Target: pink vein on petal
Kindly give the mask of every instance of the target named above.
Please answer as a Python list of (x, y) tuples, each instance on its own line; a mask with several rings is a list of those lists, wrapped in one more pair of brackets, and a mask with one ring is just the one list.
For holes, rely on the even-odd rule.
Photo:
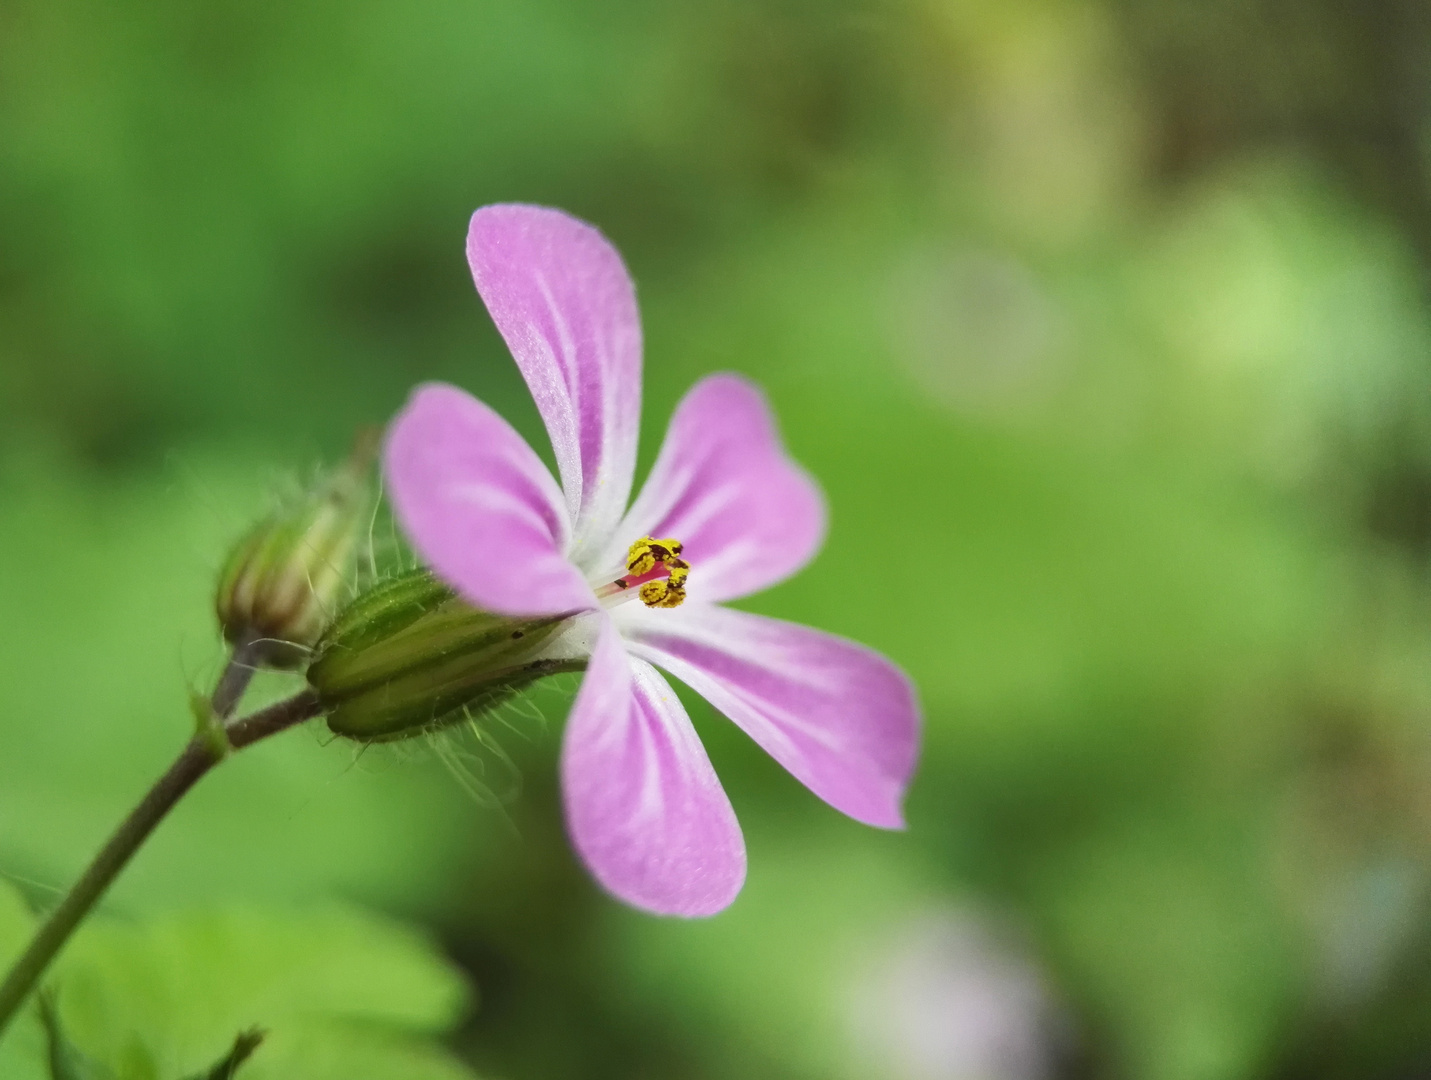
[(641, 331), (633, 285), (619, 254), (598, 230), (560, 211), (515, 203), (483, 207), (472, 218), (466, 251), (477, 288), (527, 383), (550, 436), (574, 525), (573, 554), (606, 541), (621, 515), (630, 492), (639, 426), (641, 363)]
[(620, 558), (620, 545), (645, 535), (679, 539), (692, 569), (688, 587), (692, 600), (717, 601), (737, 598), (767, 587), (795, 573), (813, 557), (823, 540), (826, 518), (823, 497), (812, 479), (785, 453), (771, 412), (758, 388), (736, 375), (717, 374), (698, 382), (678, 405), (650, 476), (618, 530), (605, 561)]
[(600, 883), (620, 900), (657, 913), (690, 916), (709, 915), (730, 905), (745, 878), (745, 846), (733, 811), (685, 711), (665, 680), (647, 662), (628, 656), (615, 629), (608, 623), (602, 630), (567, 725), (562, 754), (562, 783), (569, 831), (577, 851)]
[(917, 758), (920, 721), (912, 684), (894, 664), (867, 647), (805, 627), (712, 605), (692, 604), (670, 611), (623, 610), (617, 618), (633, 654), (653, 662), (691, 687), (739, 726), (818, 796), (848, 815), (867, 824), (895, 828), (903, 826), (901, 803)]
[(581, 574), (564, 556), (570, 526), (559, 488), (533, 451), (508, 423), (486, 405), (455, 387), (430, 383), (418, 389), (389, 428), (384, 453), (384, 471), (396, 515), (417, 552), (433, 571), (473, 604), (497, 612), (516, 615), (549, 614), (595, 606), (595, 598)]

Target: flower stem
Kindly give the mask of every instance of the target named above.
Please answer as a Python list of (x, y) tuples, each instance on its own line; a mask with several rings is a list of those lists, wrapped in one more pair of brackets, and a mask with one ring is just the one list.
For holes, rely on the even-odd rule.
[[(0, 985), (0, 1035), (6, 1028), (42, 974), (105, 891), (159, 823), (197, 781), (225, 756), (212, 739), (196, 736), (111, 837), (76, 884), (53, 911)], [(231, 723), (226, 729), (228, 744), (236, 751), (317, 715), (321, 709), (313, 693), (306, 691)]]
[(260, 644), (258, 637), (248, 636), (236, 644), (211, 696), (210, 703), (214, 715), (222, 720), (227, 720), (239, 703), (248, 687), (258, 667)]

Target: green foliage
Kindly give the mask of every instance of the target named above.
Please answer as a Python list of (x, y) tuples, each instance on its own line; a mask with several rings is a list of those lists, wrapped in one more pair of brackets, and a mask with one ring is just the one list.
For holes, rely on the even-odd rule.
[[(0, 869), (48, 903), (190, 735), (185, 695), (205, 692), (222, 659), (208, 601), (222, 556), (268, 507), (275, 481), (340, 455), (357, 427), (388, 418), (418, 380), (447, 378), (477, 392), (541, 445), (536, 411), (471, 289), (461, 239), (471, 209), (504, 198), (559, 204), (598, 223), (621, 248), (639, 284), (647, 352), (643, 460), (650, 461), (674, 401), (701, 373), (734, 367), (766, 387), (790, 447), (830, 496), (831, 536), (812, 568), (749, 606), (870, 642), (915, 676), (929, 714), (905, 835), (870, 833), (828, 811), (716, 715), (690, 702), (750, 842), (750, 884), (732, 912), (700, 925), (644, 919), (601, 899), (563, 836), (556, 768), (560, 730), (519, 697), (493, 733), (526, 789), (502, 814), (479, 808), (421, 747), (355, 749), (312, 726), (225, 761), (164, 824), (107, 898), (134, 922), (100, 924), (69, 952), (55, 985), (65, 1038), (129, 1080), (185, 1080), (212, 1070), (251, 1024), (273, 1032), (236, 1079), (454, 1075), (435, 1042), (461, 997), (424, 942), (329, 905), (339, 895), (436, 924), (499, 1002), (465, 1030), (462, 1055), (514, 1080), (885, 1077), (850, 1054), (847, 990), (892, 932), (932, 906), (972, 903), (1018, 925), (1096, 1073), (1171, 1080), (1409, 1073), (1430, 1056), (1431, 690), (1431, 476), (1427, 32), (1417, 1), (709, 0), (485, 0), (258, 2), (10, 0), (0, 10)], [(28, 1014), (0, 1043), (2, 1080), (47, 1080), (45, 1030)], [(30, 917), (0, 889), (0, 953), (20, 946)], [(558, 721), (562, 694), (535, 699)]]
[[(36, 1012), (27, 1010), (16, 1018), (0, 1042), (0, 1076), (17, 1080), (55, 1080), (49, 1074), (50, 1042)], [(18, 955), (27, 943), (34, 926), (34, 919), (21, 894), (7, 883), (0, 882), (0, 964), (8, 969), (11, 960)]]
[[(470, 1080), (470, 1073), (442, 1048), (439, 1039), (472, 1007), (467, 983), (424, 936), (399, 924), (336, 905), (298, 913), (264, 912), (248, 908), (156, 918), (137, 925), (100, 917), (85, 927), (51, 972), (54, 1020), (50, 1040), (34, 1038), (34, 1011), (4, 1044), (20, 1077), (40, 1076), (56, 1038), (73, 1072), (51, 1080), (266, 1080), (348, 1080), (355, 1075), (381, 1080)], [(25, 925), (20, 913), (0, 908), (1, 954), (8, 958)], [(1, 902), (19, 907), (12, 890), (4, 889)], [(249, 1033), (262, 1030), (261, 1046)]]
[[(47, 1063), (51, 1080), (113, 1080), (113, 1073), (107, 1068), (79, 1050), (72, 1042), (61, 1020), (53, 996), (48, 989), (41, 989), (35, 995), (35, 1005), (44, 1029), (47, 1052)], [(219, 1080), (231, 1080), (225, 1076)]]
[[(0, 576), (0, 610), (30, 612), (25, 630), (0, 657), (0, 684), (9, 688), (5, 737), (28, 750), (0, 757), (0, 851), (5, 871), (56, 889), (71, 880), (114, 825), (165, 768), (194, 730), (187, 694), (211, 689), (222, 655), (206, 597), (224, 550), (266, 504), (265, 487), (279, 471), (272, 461), (245, 453), (242, 467), (224, 457), (192, 457), (169, 477), (101, 482), (42, 454), (0, 475), (9, 496), (0, 507), (0, 564), (26, 570)], [(335, 884), (378, 905), (420, 908), (456, 838), (474, 829), (472, 808), (436, 763), (366, 756), (305, 730), (271, 741), (227, 762), (191, 794), (116, 884), (112, 897), (120, 906), (204, 903), (227, 897), (286, 902), (330, 895)], [(277, 680), (258, 687), (258, 695), (290, 693), (294, 684)]]
[(266, 1034), (262, 1029), (254, 1028), (240, 1033), (235, 1039), (233, 1045), (220, 1061), (200, 1076), (196, 1076), (193, 1080), (232, 1080), (239, 1069), (265, 1041)]

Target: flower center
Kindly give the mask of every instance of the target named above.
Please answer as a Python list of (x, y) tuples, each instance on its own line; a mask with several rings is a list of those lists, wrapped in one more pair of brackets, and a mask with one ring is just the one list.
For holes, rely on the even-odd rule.
[(690, 571), (690, 565), (682, 558), (683, 545), (679, 540), (644, 537), (630, 545), (626, 564), (626, 574), (596, 590), (599, 599), (620, 603), (637, 595), (648, 608), (673, 608), (681, 605), (686, 598), (685, 584)]

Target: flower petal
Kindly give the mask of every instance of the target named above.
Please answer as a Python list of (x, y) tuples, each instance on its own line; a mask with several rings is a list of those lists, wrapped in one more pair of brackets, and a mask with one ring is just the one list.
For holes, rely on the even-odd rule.
[(745, 847), (735, 815), (687, 714), (667, 683), (648, 663), (628, 656), (619, 635), (608, 621), (600, 636), (570, 716), (564, 740), (561, 768), (568, 827), (575, 847), (598, 881), (619, 899), (657, 913), (689, 916), (710, 915), (728, 906), (740, 890), (745, 876)]
[(555, 209), (504, 203), (479, 209), (471, 220), (466, 250), (476, 286), (528, 385), (551, 438), (574, 526), (574, 558), (584, 549), (604, 545), (626, 506), (632, 483), (639, 424), (642, 337), (633, 284), (619, 254), (597, 229)]
[(622, 609), (619, 622), (632, 654), (650, 660), (698, 692), (745, 731), (790, 772), (827, 803), (863, 823), (890, 828), (903, 827), (901, 803), (917, 758), (920, 723), (919, 709), (912, 684), (898, 668), (880, 654), (858, 644), (802, 626), (712, 605), (689, 603), (676, 610)]
[[(677, 407), (653, 470), (615, 536), (627, 544), (644, 535), (681, 539), (691, 569), (688, 590), (692, 599), (714, 602), (737, 598), (772, 585), (797, 571), (813, 557), (823, 541), (826, 517), (823, 497), (813, 480), (784, 451), (772, 415), (760, 390), (739, 376), (718, 373), (697, 383)], [(607, 551), (605, 562), (620, 561), (625, 549)]]
[(594, 595), (579, 571), (563, 555), (569, 525), (559, 489), (544, 465), (518, 433), (491, 408), (453, 386), (432, 383), (419, 388), (389, 428), (384, 453), (384, 473), (397, 518), (422, 560), (471, 603), (498, 613), (518, 615), (552, 614), (597, 606)]

